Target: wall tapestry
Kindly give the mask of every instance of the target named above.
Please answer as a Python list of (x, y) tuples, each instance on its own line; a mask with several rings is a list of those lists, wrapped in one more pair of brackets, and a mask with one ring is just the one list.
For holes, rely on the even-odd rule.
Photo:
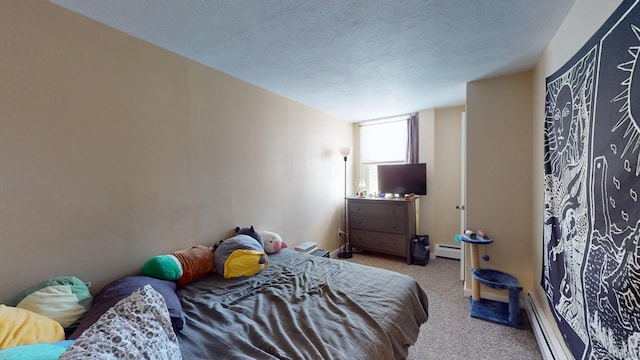
[(640, 74), (640, 11), (639, 0), (625, 0), (601, 28), (570, 61), (546, 80), (544, 152), (545, 189), (543, 269), (542, 284), (566, 344), (576, 359), (640, 359)]

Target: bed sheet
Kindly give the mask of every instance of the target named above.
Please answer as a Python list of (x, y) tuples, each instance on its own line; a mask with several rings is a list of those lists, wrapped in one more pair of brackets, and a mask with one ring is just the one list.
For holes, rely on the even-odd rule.
[(426, 294), (415, 280), (405, 275), (382, 269), (299, 253), (286, 248), (278, 254), (270, 255), (269, 266), (256, 275), (248, 278), (226, 279), (216, 273), (179, 289), (187, 322), (178, 336), (184, 359), (368, 359), (403, 359), (407, 357), (409, 346), (416, 341), (421, 325), (428, 319), (428, 302)]

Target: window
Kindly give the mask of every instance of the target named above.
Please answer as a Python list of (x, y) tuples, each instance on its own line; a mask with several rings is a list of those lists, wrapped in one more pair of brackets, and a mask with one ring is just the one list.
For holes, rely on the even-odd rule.
[(378, 190), (377, 171), (377, 166), (381, 164), (401, 164), (406, 163), (407, 153), (408, 131), (407, 127), (408, 125), (407, 116), (402, 117), (390, 118), (382, 120), (364, 122), (360, 124), (360, 149), (361, 171), (361, 183), (364, 182), (365, 189), (358, 189), (358, 191), (366, 190), (368, 194), (377, 194)]

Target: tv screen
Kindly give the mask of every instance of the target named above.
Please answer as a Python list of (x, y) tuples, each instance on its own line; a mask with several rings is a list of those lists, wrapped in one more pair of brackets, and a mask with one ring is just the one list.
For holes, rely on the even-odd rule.
[(426, 176), (426, 163), (418, 163), (416, 164), (384, 165), (377, 166), (378, 185), (380, 193), (389, 194), (397, 194), (402, 195), (412, 193), (419, 195), (427, 195)]

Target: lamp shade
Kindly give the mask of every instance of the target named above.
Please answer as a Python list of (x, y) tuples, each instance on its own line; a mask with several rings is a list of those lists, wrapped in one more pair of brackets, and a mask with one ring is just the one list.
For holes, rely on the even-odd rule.
[(351, 152), (351, 148), (349, 147), (341, 147), (339, 150), (340, 154), (344, 157), (345, 157), (349, 156)]

